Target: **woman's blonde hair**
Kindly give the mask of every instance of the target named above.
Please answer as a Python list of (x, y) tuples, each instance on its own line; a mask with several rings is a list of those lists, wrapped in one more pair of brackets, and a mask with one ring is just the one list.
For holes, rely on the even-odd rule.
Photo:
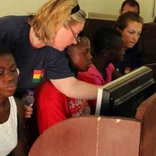
[(73, 25), (78, 22), (82, 23), (86, 21), (85, 20), (86, 15), (84, 11), (80, 9), (75, 12), (76, 13), (72, 13), (72, 11), (78, 4), (77, 0), (50, 0), (38, 10), (36, 14), (31, 14), (28, 22), (33, 29), (35, 33), (36, 37), (39, 37), (37, 38), (45, 43), (45, 44), (50, 45), (51, 41), (54, 39), (56, 32), (59, 28), (63, 26), (68, 27), (69, 24)]
[(89, 38), (85, 36), (81, 36), (80, 38), (80, 42), (76, 43), (78, 44), (73, 44), (67, 47), (67, 51), (71, 52), (70, 51), (72, 52), (74, 47), (76, 47), (80, 44), (85, 43), (89, 43), (90, 45), (90, 41)]

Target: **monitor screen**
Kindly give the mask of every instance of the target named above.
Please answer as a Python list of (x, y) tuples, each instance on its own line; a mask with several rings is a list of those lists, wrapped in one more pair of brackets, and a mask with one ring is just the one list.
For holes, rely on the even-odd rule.
[(137, 108), (141, 103), (143, 101), (153, 94), (155, 91), (155, 81), (154, 81), (151, 68), (144, 66), (141, 67), (115, 80), (99, 88), (98, 91), (97, 97), (96, 110), (95, 115), (108, 115), (115, 116), (130, 117), (134, 118), (135, 116), (136, 110)]

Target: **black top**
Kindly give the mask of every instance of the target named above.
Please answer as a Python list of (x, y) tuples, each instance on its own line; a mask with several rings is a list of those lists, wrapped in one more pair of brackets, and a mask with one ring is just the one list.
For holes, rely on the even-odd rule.
[(116, 65), (115, 64), (116, 69), (118, 69), (120, 73), (125, 74), (126, 74), (132, 70), (141, 66), (142, 64), (142, 59), (141, 55), (139, 51), (139, 46), (137, 43), (133, 48), (129, 49), (126, 50), (125, 55), (123, 61), (122, 61)]
[(0, 44), (2, 44), (8, 47), (12, 53), (15, 59), (18, 69), (19, 67), (20, 73), (17, 90), (19, 92), (24, 92), (28, 89), (33, 88), (37, 85), (38, 81), (39, 83), (43, 77), (47, 77), (49, 79), (57, 79), (69, 77), (74, 75), (71, 71), (68, 64), (68, 60), (64, 52), (61, 52), (49, 46), (47, 46), (37, 49), (33, 48), (30, 43), (29, 39), (29, 35), (30, 27), (27, 21), (29, 17), (27, 16), (8, 16), (0, 18)]

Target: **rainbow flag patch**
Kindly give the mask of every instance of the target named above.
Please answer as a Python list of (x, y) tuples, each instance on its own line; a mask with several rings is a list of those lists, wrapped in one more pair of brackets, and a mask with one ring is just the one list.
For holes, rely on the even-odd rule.
[(40, 70), (34, 70), (33, 75), (33, 82), (37, 83), (40, 82), (40, 81), (44, 74), (44, 69)]
[(131, 68), (130, 67), (126, 67), (125, 70), (125, 74), (129, 73), (131, 70)]

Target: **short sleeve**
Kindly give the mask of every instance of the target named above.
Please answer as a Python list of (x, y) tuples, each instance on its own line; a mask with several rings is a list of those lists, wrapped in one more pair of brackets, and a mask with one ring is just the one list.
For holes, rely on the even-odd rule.
[(110, 63), (107, 68), (109, 69), (111, 73), (114, 72), (115, 68), (113, 64), (111, 63)]
[(102, 76), (95, 66), (93, 65), (92, 65), (87, 72), (79, 72), (78, 75), (78, 79), (92, 84), (99, 85), (100, 85), (100, 86), (104, 84), (104, 81)]
[(46, 69), (45, 73), (47, 78), (50, 79), (58, 79), (70, 77), (74, 76), (74, 73), (72, 73), (69, 66), (69, 62), (67, 56), (66, 58), (65, 52), (61, 52), (51, 47), (47, 47), (47, 51), (46, 60), (45, 65), (46, 63)]

